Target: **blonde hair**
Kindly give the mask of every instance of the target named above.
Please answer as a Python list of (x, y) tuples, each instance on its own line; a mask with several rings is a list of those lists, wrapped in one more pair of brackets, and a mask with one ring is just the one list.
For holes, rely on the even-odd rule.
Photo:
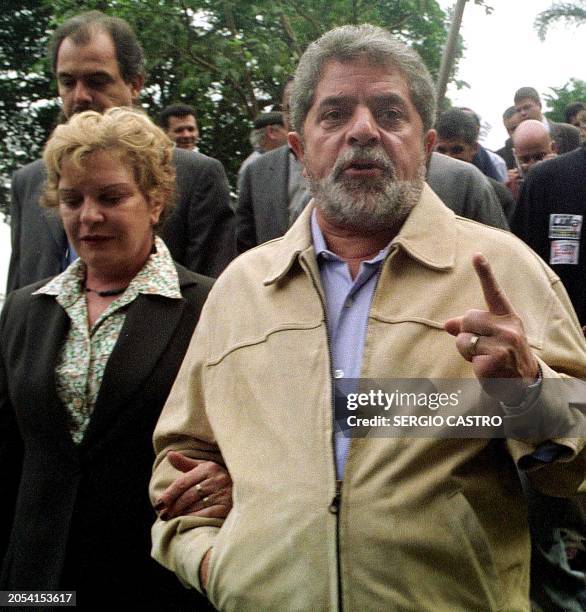
[(141, 110), (121, 107), (108, 109), (102, 114), (92, 111), (87, 111), (74, 115), (67, 123), (57, 127), (46, 144), (43, 154), (43, 160), (46, 166), (47, 176), (44, 193), (41, 200), (43, 205), (49, 208), (58, 208), (58, 187), (64, 161), (70, 161), (79, 168), (84, 167), (84, 161), (87, 156), (97, 151), (118, 151), (121, 155), (121, 159), (130, 166), (139, 189), (152, 205), (160, 204), (162, 210), (158, 225), (165, 219), (174, 204), (175, 186), (175, 170), (172, 161), (173, 144), (163, 131), (154, 124)]

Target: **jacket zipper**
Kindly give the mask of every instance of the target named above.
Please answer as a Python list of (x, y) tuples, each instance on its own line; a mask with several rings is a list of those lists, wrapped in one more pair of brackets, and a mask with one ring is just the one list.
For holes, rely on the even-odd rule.
[[(339, 515), (340, 511), (342, 484), (343, 481), (336, 479), (336, 487), (335, 494), (328, 508), (331, 514), (335, 515), (336, 519), (336, 564), (338, 608), (338, 612), (343, 612), (342, 587), (340, 550), (340, 520)], [(327, 310), (322, 295), (310, 269), (304, 261), (305, 272), (309, 275), (320, 300), (324, 317), (328, 350), (328, 356), (330, 380), (331, 416), (329, 417), (333, 420), (335, 413), (334, 386), (334, 380), (332, 366), (331, 340), (329, 332), (327, 317)], [(335, 432), (335, 427), (332, 427), (332, 445), (334, 468), (334, 474), (336, 474)]]
[(336, 480), (336, 492), (329, 507), (329, 511), (336, 516), (336, 559), (337, 569), (338, 597), (338, 611), (343, 612), (342, 587), (340, 545), (340, 522), (339, 518), (341, 499), (343, 481), (339, 480)]

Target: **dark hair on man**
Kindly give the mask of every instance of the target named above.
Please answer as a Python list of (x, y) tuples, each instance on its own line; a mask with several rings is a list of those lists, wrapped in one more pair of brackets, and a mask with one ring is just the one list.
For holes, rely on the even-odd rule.
[(514, 96), (514, 103), (517, 104), (524, 99), (530, 99), (541, 105), (541, 100), (537, 90), (532, 87), (520, 87), (516, 92)]
[(145, 76), (145, 62), (144, 53), (134, 31), (126, 21), (120, 18), (109, 16), (99, 11), (94, 10), (77, 15), (67, 20), (57, 28), (51, 37), (48, 47), (48, 55), (54, 75), (57, 71), (57, 57), (60, 46), (65, 38), (69, 38), (77, 45), (86, 45), (97, 32), (104, 32), (110, 35), (114, 45), (120, 73), (125, 82), (129, 82), (136, 76)]
[(517, 112), (517, 110), (515, 106), (509, 106), (504, 112), (502, 116), (503, 121), (505, 121), (509, 119), (514, 116)]
[(158, 116), (158, 126), (168, 130), (170, 117), (185, 117), (191, 115), (196, 119), (197, 118), (195, 109), (191, 106), (186, 104), (180, 103), (169, 105), (160, 112)]
[(442, 112), (436, 122), (435, 128), (439, 138), (449, 140), (456, 139), (461, 140), (470, 145), (476, 144), (478, 135), (478, 127), (475, 118), (469, 113), (457, 108)]
[(582, 110), (586, 109), (586, 105), (583, 102), (577, 101), (571, 103), (567, 105), (564, 112), (565, 118), (566, 123), (571, 123), (573, 118)]
[(262, 113), (258, 114), (255, 118), (253, 124), (256, 130), (264, 128), (270, 125), (277, 125), (284, 126), (283, 116), (282, 112), (272, 111), (273, 112)]

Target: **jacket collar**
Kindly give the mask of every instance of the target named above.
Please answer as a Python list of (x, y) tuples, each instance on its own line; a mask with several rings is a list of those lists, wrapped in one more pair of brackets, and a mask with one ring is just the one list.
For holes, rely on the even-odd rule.
[[(438, 271), (451, 269), (455, 264), (456, 233), (455, 214), (443, 204), (426, 183), (419, 201), (406, 220), (397, 236), (392, 240), (389, 252), (400, 247), (410, 256), (424, 266)], [(286, 234), (280, 239), (281, 247), (275, 255), (263, 285), (270, 285), (284, 278), (289, 272), (299, 257), (313, 251), (310, 224), (311, 213), (314, 205), (313, 199)]]

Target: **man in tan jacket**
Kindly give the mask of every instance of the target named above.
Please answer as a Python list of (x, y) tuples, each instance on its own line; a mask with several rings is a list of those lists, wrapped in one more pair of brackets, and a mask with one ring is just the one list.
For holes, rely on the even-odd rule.
[[(153, 556), (187, 584), (206, 593), (217, 609), (238, 611), (529, 610), (529, 534), (518, 469), (524, 470), (535, 486), (553, 495), (572, 495), (584, 486), (584, 387), (574, 377), (586, 377), (586, 344), (562, 284), (546, 265), (512, 235), (453, 215), (424, 183), (425, 159), (435, 142), (433, 82), (418, 56), (380, 28), (366, 25), (336, 28), (311, 45), (300, 60), (293, 88), (290, 144), (302, 161), (314, 199), (285, 236), (253, 249), (232, 263), (213, 288), (154, 436), (157, 455), (150, 496), (167, 519), (153, 526)], [(225, 522), (189, 515), (170, 518), (169, 489), (180, 474), (167, 457), (172, 450), (192, 458), (224, 461), (233, 479), (233, 508)], [(435, 383), (455, 386), (456, 414), (430, 404), (407, 414), (379, 411), (373, 420), (353, 408), (360, 402), (358, 392), (378, 383), (389, 391), (405, 379), (422, 381), (413, 395), (431, 398)], [(467, 437), (438, 426), (459, 419), (486, 418), (490, 426)], [(212, 489), (200, 482), (198, 508), (214, 502)], [(414, 426), (401, 435), (403, 416)], [(364, 391), (374, 411), (377, 395)], [(390, 416), (396, 427), (387, 429), (383, 419)], [(425, 435), (412, 434), (421, 425)]]

